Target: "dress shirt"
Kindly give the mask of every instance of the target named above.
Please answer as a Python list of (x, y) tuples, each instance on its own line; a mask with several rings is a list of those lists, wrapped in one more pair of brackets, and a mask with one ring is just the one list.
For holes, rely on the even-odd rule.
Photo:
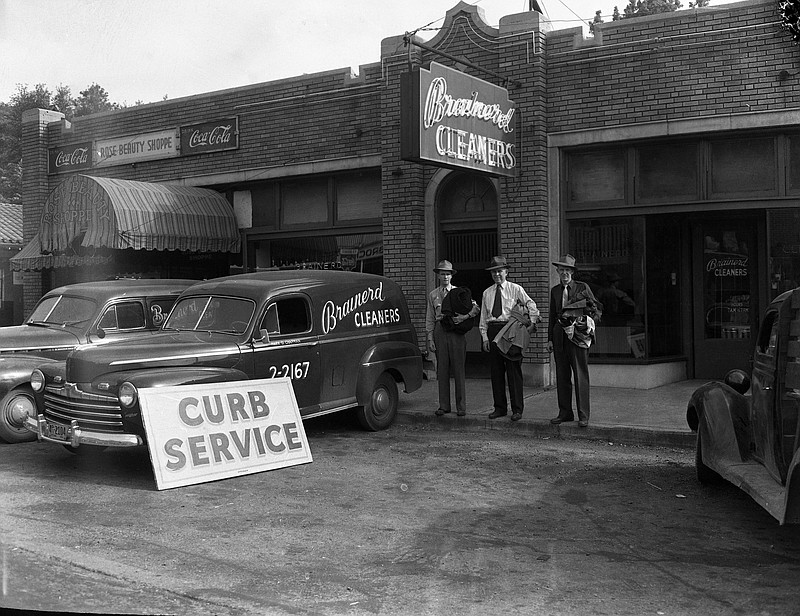
[(488, 341), (487, 331), (489, 323), (494, 321), (507, 322), (510, 317), (512, 309), (516, 306), (529, 317), (532, 323), (538, 322), (539, 311), (535, 303), (520, 285), (507, 280), (500, 285), (502, 301), (502, 315), (496, 318), (491, 315), (498, 284), (494, 284), (485, 290), (482, 297), (479, 328), (483, 340)]
[(432, 335), (434, 331), (436, 322), (441, 320), (443, 315), (441, 309), (443, 300), (449, 292), (455, 287), (451, 285), (447, 287), (438, 286), (428, 294), (428, 300), (427, 304), (425, 325), (427, 334)]

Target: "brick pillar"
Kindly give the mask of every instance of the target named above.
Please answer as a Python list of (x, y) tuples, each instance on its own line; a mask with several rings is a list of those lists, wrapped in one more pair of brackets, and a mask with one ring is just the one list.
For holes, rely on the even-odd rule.
[[(38, 231), (43, 207), (50, 191), (48, 180), (48, 143), (47, 126), (53, 122), (60, 122), (66, 116), (59, 112), (40, 109), (29, 109), (22, 114), (22, 151), (23, 155), (22, 168), (23, 242), (28, 243)], [(29, 315), (35, 304), (42, 295), (42, 275), (38, 272), (23, 272), (24, 285), (23, 302), (25, 316)]]
[[(381, 93), (381, 122), (383, 237), (384, 274), (397, 282), (405, 294), (421, 348), (425, 348), (426, 276), (424, 180), (424, 168), (420, 165), (400, 160), (400, 75), (408, 69), (409, 54), (401, 36), (385, 39), (382, 43), (382, 60), (385, 77)], [(411, 48), (411, 58), (418, 63), (420, 56), (418, 48)]]

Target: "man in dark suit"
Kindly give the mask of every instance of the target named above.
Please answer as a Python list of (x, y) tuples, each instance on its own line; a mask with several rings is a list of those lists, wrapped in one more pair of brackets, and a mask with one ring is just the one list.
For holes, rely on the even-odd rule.
[[(588, 285), (584, 282), (573, 280), (573, 275), (576, 269), (575, 257), (567, 253), (558, 261), (553, 262), (561, 281), (551, 289), (549, 307), (548, 351), (553, 353), (556, 367), (557, 395), (559, 410), (558, 415), (549, 421), (554, 425), (574, 421), (572, 402), (573, 379), (580, 428), (588, 426), (590, 408), (588, 359), (589, 349), (594, 333), (594, 320), (586, 314), (594, 314), (597, 307), (597, 301)], [(564, 311), (565, 306), (579, 307)], [(576, 312), (583, 313), (580, 317), (576, 317)]]

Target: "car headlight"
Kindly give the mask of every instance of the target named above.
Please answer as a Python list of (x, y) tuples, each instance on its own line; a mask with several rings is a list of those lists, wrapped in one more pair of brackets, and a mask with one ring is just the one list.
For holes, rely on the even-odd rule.
[(121, 405), (128, 408), (132, 407), (137, 402), (138, 394), (136, 387), (131, 383), (126, 381), (121, 384), (118, 391), (118, 397)]
[(31, 388), (32, 388), (34, 392), (40, 392), (44, 389), (45, 385), (45, 378), (42, 372), (38, 368), (32, 372), (30, 379)]

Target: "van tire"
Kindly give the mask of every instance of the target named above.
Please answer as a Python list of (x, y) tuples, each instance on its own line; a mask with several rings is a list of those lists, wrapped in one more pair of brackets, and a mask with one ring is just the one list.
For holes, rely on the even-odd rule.
[(708, 485), (719, 485), (725, 480), (715, 471), (704, 464), (702, 457), (702, 449), (700, 433), (699, 429), (697, 433), (695, 462), (697, 479), (701, 484)]
[(368, 403), (358, 408), (357, 415), (360, 423), (364, 429), (372, 431), (384, 430), (390, 426), (396, 419), (398, 407), (398, 395), (397, 384), (391, 375), (384, 371), (375, 382)]
[(20, 399), (36, 408), (32, 392), (23, 387), (9, 391), (0, 402), (0, 440), (10, 444), (33, 441), (37, 439), (37, 435), (27, 429), (19, 423), (19, 412), (14, 412), (14, 406)]

